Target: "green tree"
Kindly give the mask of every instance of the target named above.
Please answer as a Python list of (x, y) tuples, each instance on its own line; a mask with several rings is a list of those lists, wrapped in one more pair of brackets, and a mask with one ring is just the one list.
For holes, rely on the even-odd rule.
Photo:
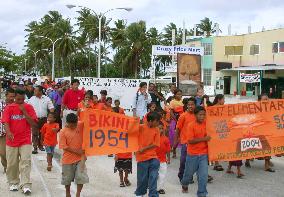
[(202, 34), (207, 36), (205, 37), (210, 37), (212, 33), (215, 33), (216, 31), (217, 23), (214, 23), (214, 26), (213, 23), (208, 17), (205, 17), (204, 19), (199, 22), (201, 23), (197, 25), (198, 31)]

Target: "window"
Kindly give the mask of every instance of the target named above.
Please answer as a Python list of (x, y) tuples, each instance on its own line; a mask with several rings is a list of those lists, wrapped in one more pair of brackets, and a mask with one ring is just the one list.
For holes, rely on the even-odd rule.
[(280, 53), (284, 52), (284, 42), (279, 42), (279, 51)]
[(251, 45), (250, 48), (250, 55), (258, 55), (259, 53), (259, 45)]
[(190, 44), (190, 47), (195, 47), (195, 44)]
[(278, 53), (278, 43), (272, 43), (272, 53)]
[(231, 69), (232, 67), (232, 63), (228, 62), (216, 62), (216, 71), (219, 71), (223, 69)]
[(204, 47), (204, 55), (212, 55), (212, 43), (202, 43), (202, 47)]
[(275, 42), (277, 43), (272, 43), (272, 53), (284, 53), (284, 42)]
[(211, 69), (203, 69), (203, 84), (205, 85), (209, 85), (210, 86), (211, 85), (211, 81), (212, 71)]
[(243, 46), (225, 46), (225, 55), (243, 55)]

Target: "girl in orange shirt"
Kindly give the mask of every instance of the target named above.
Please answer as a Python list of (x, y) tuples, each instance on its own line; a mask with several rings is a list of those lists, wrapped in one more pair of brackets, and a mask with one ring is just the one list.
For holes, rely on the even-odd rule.
[[(131, 184), (128, 178), (129, 173), (132, 173), (132, 153), (130, 152), (126, 153), (119, 153), (115, 155), (115, 162), (114, 173), (119, 172), (120, 182), (120, 187), (130, 186)], [(119, 100), (115, 100), (115, 106), (113, 109), (114, 112), (122, 114), (125, 114), (123, 109), (119, 107), (120, 103), (120, 101)], [(123, 171), (125, 175), (124, 177), (123, 175)]]
[(111, 97), (107, 97), (106, 102), (103, 108), (103, 110), (113, 112), (112, 103), (112, 98)]
[(152, 102), (149, 104), (149, 112), (144, 116), (143, 121), (145, 124), (147, 121), (147, 117), (150, 112), (158, 111), (157, 110), (157, 108), (156, 103)]
[(83, 121), (84, 116), (82, 115), (84, 115), (84, 111), (90, 108), (93, 108), (93, 92), (91, 91), (87, 91), (85, 94), (84, 100), (79, 103), (78, 106), (78, 116), (80, 121)]
[(183, 106), (182, 95), (182, 91), (178, 89), (174, 91), (174, 98), (170, 103), (170, 109), (171, 119), (169, 129), (169, 138), (173, 152), (173, 158), (176, 158), (176, 146), (174, 146), (174, 142), (176, 125), (177, 121), (179, 117), (183, 112)]

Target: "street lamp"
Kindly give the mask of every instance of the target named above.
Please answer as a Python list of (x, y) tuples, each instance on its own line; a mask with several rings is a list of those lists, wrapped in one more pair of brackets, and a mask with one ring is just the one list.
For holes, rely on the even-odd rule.
[[(98, 20), (99, 18), (99, 41), (98, 46), (99, 44), (98, 51), (98, 68), (97, 68), (98, 70), (97, 77), (100, 78), (100, 74), (101, 60), (101, 25), (102, 19), (105, 15), (106, 14), (109, 12), (116, 10), (124, 10), (129, 12), (133, 10), (132, 8), (125, 7), (122, 7), (118, 8), (113, 8), (106, 11), (102, 13), (100, 13)], [(87, 9), (90, 10), (95, 13), (95, 11), (91, 9), (81, 6), (71, 5), (70, 4), (65, 6), (70, 9), (71, 9), (75, 7), (79, 7), (83, 8), (82, 7)]]
[(44, 38), (50, 40), (52, 44), (52, 81), (54, 81), (55, 77), (55, 45), (58, 40), (62, 39), (64, 38), (59, 38), (53, 41), (51, 38), (44, 36), (35, 36), (38, 38)]
[[(44, 51), (42, 50), (47, 51), (49, 50), (47, 49), (40, 49), (36, 51), (35, 51), (31, 49), (27, 49), (33, 52), (34, 53), (35, 61), (35, 71), (37, 71), (37, 53), (40, 51)], [(25, 67), (25, 69), (26, 69), (26, 68)]]

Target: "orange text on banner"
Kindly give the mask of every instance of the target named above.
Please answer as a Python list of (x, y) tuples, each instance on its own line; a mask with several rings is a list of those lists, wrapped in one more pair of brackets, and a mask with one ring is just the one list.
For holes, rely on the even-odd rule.
[(230, 161), (247, 159), (275, 155), (284, 153), (284, 100), (274, 100), (263, 102), (257, 102), (234, 104), (219, 106), (207, 107), (207, 117), (206, 121), (207, 125), (207, 131), (211, 138), (208, 144), (209, 146), (209, 161)]
[(138, 150), (138, 144), (139, 122), (137, 119), (116, 113), (98, 110), (93, 109), (89, 109), (84, 112), (84, 127), (83, 148), (87, 156), (100, 155), (114, 154), (118, 153), (135, 152)]

